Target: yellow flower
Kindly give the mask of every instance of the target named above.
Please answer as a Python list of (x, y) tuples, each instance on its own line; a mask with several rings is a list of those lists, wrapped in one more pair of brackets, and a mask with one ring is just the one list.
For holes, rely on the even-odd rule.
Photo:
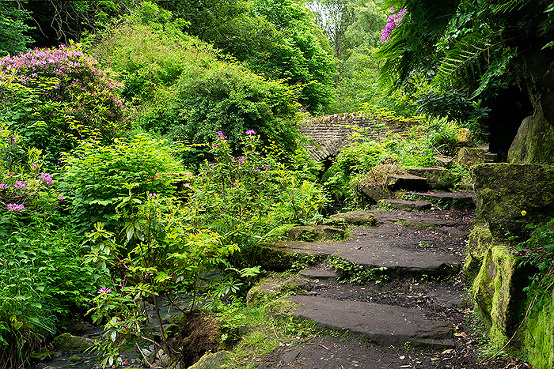
[(527, 212), (524, 210), (522, 210), (521, 213), (522, 216), (526, 216)]

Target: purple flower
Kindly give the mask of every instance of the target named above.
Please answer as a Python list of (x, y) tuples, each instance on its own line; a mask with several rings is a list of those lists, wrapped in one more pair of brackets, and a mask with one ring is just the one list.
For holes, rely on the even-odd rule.
[(98, 295), (99, 294), (111, 293), (113, 291), (109, 288), (103, 287), (98, 291)]
[(149, 319), (152, 319), (153, 317), (153, 315), (149, 313), (148, 316)]
[(8, 184), (2, 183), (0, 183), (0, 190), (5, 189), (8, 187)]
[(209, 163), (208, 166), (211, 166), (209, 167), (214, 166), (217, 164), (213, 162)]
[(15, 184), (14, 186), (17, 188), (23, 189), (26, 188), (26, 184), (23, 182), (18, 180)]
[(157, 197), (157, 193), (149, 193), (149, 196), (155, 198)]
[(227, 138), (227, 136), (224, 136), (222, 131), (217, 131), (216, 133), (219, 137), (219, 139), (223, 140)]
[(252, 129), (248, 130), (244, 133), (249, 136), (251, 135), (255, 135), (257, 133), (253, 130)]
[(53, 182), (50, 174), (48, 173), (41, 173), (40, 178), (43, 181), (48, 185), (52, 184)]
[(237, 161), (239, 165), (242, 164), (246, 163), (241, 159)]
[(21, 211), (25, 209), (25, 208), (24, 204), (17, 204), (9, 203), (11, 204), (7, 204), (7, 207), (8, 211)]
[(257, 173), (261, 172), (261, 169), (257, 168), (254, 168), (253, 171)]
[(271, 169), (270, 168), (269, 166), (266, 166), (262, 169), (267, 170)]
[[(406, 12), (406, 8), (402, 8), (398, 13), (390, 15), (387, 20), (388, 22), (385, 27), (382, 31), (382, 35), (380, 39), (386, 43), (390, 42), (390, 37), (395, 28), (399, 27), (404, 17)], [(390, 7), (389, 12), (393, 12), (396, 10)]]
[(57, 198), (60, 200), (64, 200), (64, 196), (61, 196), (61, 195)]

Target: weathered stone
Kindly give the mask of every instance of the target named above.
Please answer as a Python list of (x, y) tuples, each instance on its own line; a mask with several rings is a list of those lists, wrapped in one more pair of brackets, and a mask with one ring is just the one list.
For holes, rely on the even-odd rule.
[(425, 178), (425, 179), (430, 189), (445, 189), (452, 188), (457, 180), (459, 179), (459, 175), (457, 175), (444, 168), (436, 167), (432, 167), (428, 168), (408, 168), (407, 171), (410, 174), (421, 177)]
[(487, 225), (476, 225), (469, 236), (467, 249), (467, 253), (463, 268), (463, 272), (466, 278), (466, 282), (471, 284), (474, 280), (479, 272), (484, 257), (493, 243), (493, 238)]
[(333, 240), (340, 239), (344, 237), (345, 231), (341, 229), (327, 225), (318, 225), (316, 226), (297, 226), (293, 227), (289, 230), (288, 235), (289, 239), (293, 240), (302, 241), (310, 241)]
[(403, 210), (410, 210), (408, 211), (416, 210), (418, 211), (431, 209), (432, 205), (431, 203), (424, 201), (401, 200), (399, 199), (384, 199), (379, 202), (379, 205), (383, 207), (389, 207), (394, 209)]
[(462, 147), (458, 152), (456, 159), (456, 163), (464, 167), (470, 167), (474, 165), (479, 164), (485, 163), (486, 159), (486, 149), (480, 148), (476, 148)]
[(434, 158), (437, 163), (437, 165), (439, 165), (445, 168), (452, 168), (454, 165), (454, 158), (447, 156), (439, 155), (435, 155)]
[(205, 354), (192, 366), (188, 367), (188, 369), (216, 369), (220, 368), (224, 361), (229, 355), (229, 351), (219, 351), (215, 353), (209, 352)]
[(308, 268), (310, 269), (304, 269), (299, 272), (300, 275), (307, 278), (314, 279), (330, 279), (337, 278), (337, 273), (333, 271), (322, 269)]
[(330, 217), (336, 221), (342, 222), (348, 224), (356, 225), (373, 226), (377, 225), (378, 221), (372, 213), (368, 211), (351, 211), (353, 212), (341, 213), (335, 214)]
[[(263, 244), (248, 251), (248, 258), (252, 264), (261, 266), (264, 270), (279, 271), (286, 270), (290, 268), (295, 260), (295, 255), (291, 253), (286, 243), (281, 241)], [(234, 257), (241, 258), (240, 253), (236, 253), (232, 256)]]
[(475, 203), (473, 197), (470, 193), (451, 193), (447, 192), (441, 193), (409, 193), (405, 195), (409, 196), (414, 197), (421, 200), (430, 202), (435, 205), (441, 209), (462, 210), (475, 208)]
[(386, 178), (386, 187), (392, 191), (404, 190), (417, 191), (425, 190), (429, 187), (425, 178), (409, 174), (401, 175), (396, 174), (392, 175), (388, 175)]
[(292, 315), (302, 318), (312, 320), (325, 327), (330, 327), (336, 329), (347, 329), (351, 332), (364, 336), (371, 342), (385, 346), (395, 345), (400, 346), (409, 342), (414, 346), (438, 348), (453, 347), (451, 322), (446, 321), (432, 320), (425, 318), (425, 311), (423, 311), (396, 306), (355, 301), (348, 301), (312, 296), (304, 296), (292, 296), (286, 299), (296, 304)]
[(554, 164), (554, 127), (541, 115), (529, 117), (524, 119), (512, 144), (508, 152), (508, 162), (516, 164)]
[(530, 223), (539, 224), (547, 221), (554, 217), (554, 167), (545, 165), (496, 163), (479, 165), (472, 168), (472, 176), (475, 181), (474, 185), (477, 198), (477, 204), (480, 214), (489, 224), (491, 232), (495, 238), (505, 238), (509, 234), (525, 237), (527, 233), (525, 226)]
[(370, 204), (376, 204), (379, 200), (394, 197), (392, 191), (385, 187), (380, 185), (364, 183), (360, 183), (356, 186), (356, 190), (360, 193), (366, 196), (369, 200)]
[(472, 131), (466, 128), (462, 128), (456, 138), (456, 142), (458, 146), (473, 146)]
[(90, 348), (94, 345), (94, 341), (86, 337), (74, 336), (69, 333), (64, 333), (54, 338), (54, 345), (56, 349), (66, 352), (83, 352)]
[[(524, 313), (525, 296), (522, 289), (527, 280), (525, 272), (517, 267), (518, 263), (516, 257), (512, 254), (507, 246), (500, 243), (493, 243), (484, 256), (480, 270), (473, 283), (472, 291), (474, 302), (474, 311), (483, 323), (493, 345), (497, 347), (503, 347), (517, 330)], [(516, 347), (521, 339), (519, 335), (512, 339), (511, 344)]]
[(524, 356), (527, 357), (532, 368), (547, 368), (554, 363), (554, 294), (544, 301), (544, 305), (540, 311), (530, 316), (527, 321), (525, 327), (524, 345), (523, 346)]

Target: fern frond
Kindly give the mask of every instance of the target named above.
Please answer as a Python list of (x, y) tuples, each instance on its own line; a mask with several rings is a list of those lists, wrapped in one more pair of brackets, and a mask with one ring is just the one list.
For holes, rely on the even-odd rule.
[(473, 77), (481, 71), (480, 59), (491, 45), (484, 41), (476, 41), (472, 38), (471, 40), (464, 40), (456, 44), (456, 47), (448, 51), (439, 66), (437, 75), (434, 82), (441, 85), (446, 85), (450, 84), (461, 76), (464, 77)]
[(526, 1), (518, 0), (508, 0), (503, 3), (499, 4), (493, 9), (493, 13), (498, 14), (506, 14), (514, 11), (518, 11), (522, 9), (531, 2), (527, 0)]

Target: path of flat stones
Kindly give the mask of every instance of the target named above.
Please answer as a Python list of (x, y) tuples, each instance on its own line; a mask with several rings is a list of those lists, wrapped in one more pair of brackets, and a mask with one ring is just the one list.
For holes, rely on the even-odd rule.
[[(376, 226), (350, 226), (350, 238), (344, 241), (300, 242), (287, 242), (286, 246), (290, 252), (316, 255), (337, 256), (359, 265), (372, 268), (384, 268), (395, 276), (424, 276), (444, 277), (457, 275), (461, 268), (465, 243), (473, 216), (473, 211), (419, 210), (421, 204), (411, 204), (407, 201), (405, 205), (413, 211), (395, 210), (376, 210), (356, 213), (361, 216), (372, 213), (380, 223)], [(313, 320), (323, 327), (349, 331), (365, 338), (370, 342), (383, 347), (408, 345), (436, 349), (446, 349), (454, 347), (454, 327), (451, 319), (435, 312), (443, 308), (462, 308), (463, 289), (441, 293), (440, 298), (431, 303), (409, 307), (383, 302), (379, 297), (361, 293), (359, 298), (351, 290), (346, 300), (335, 283), (328, 284), (337, 276), (331, 270), (319, 267), (301, 271), (299, 275), (311, 279), (319, 287), (301, 295), (291, 296), (286, 299), (294, 303), (293, 313), (296, 317)], [(364, 286), (348, 287), (363, 292)], [(439, 289), (442, 282), (434, 282)], [(292, 361), (300, 359), (296, 355)]]

